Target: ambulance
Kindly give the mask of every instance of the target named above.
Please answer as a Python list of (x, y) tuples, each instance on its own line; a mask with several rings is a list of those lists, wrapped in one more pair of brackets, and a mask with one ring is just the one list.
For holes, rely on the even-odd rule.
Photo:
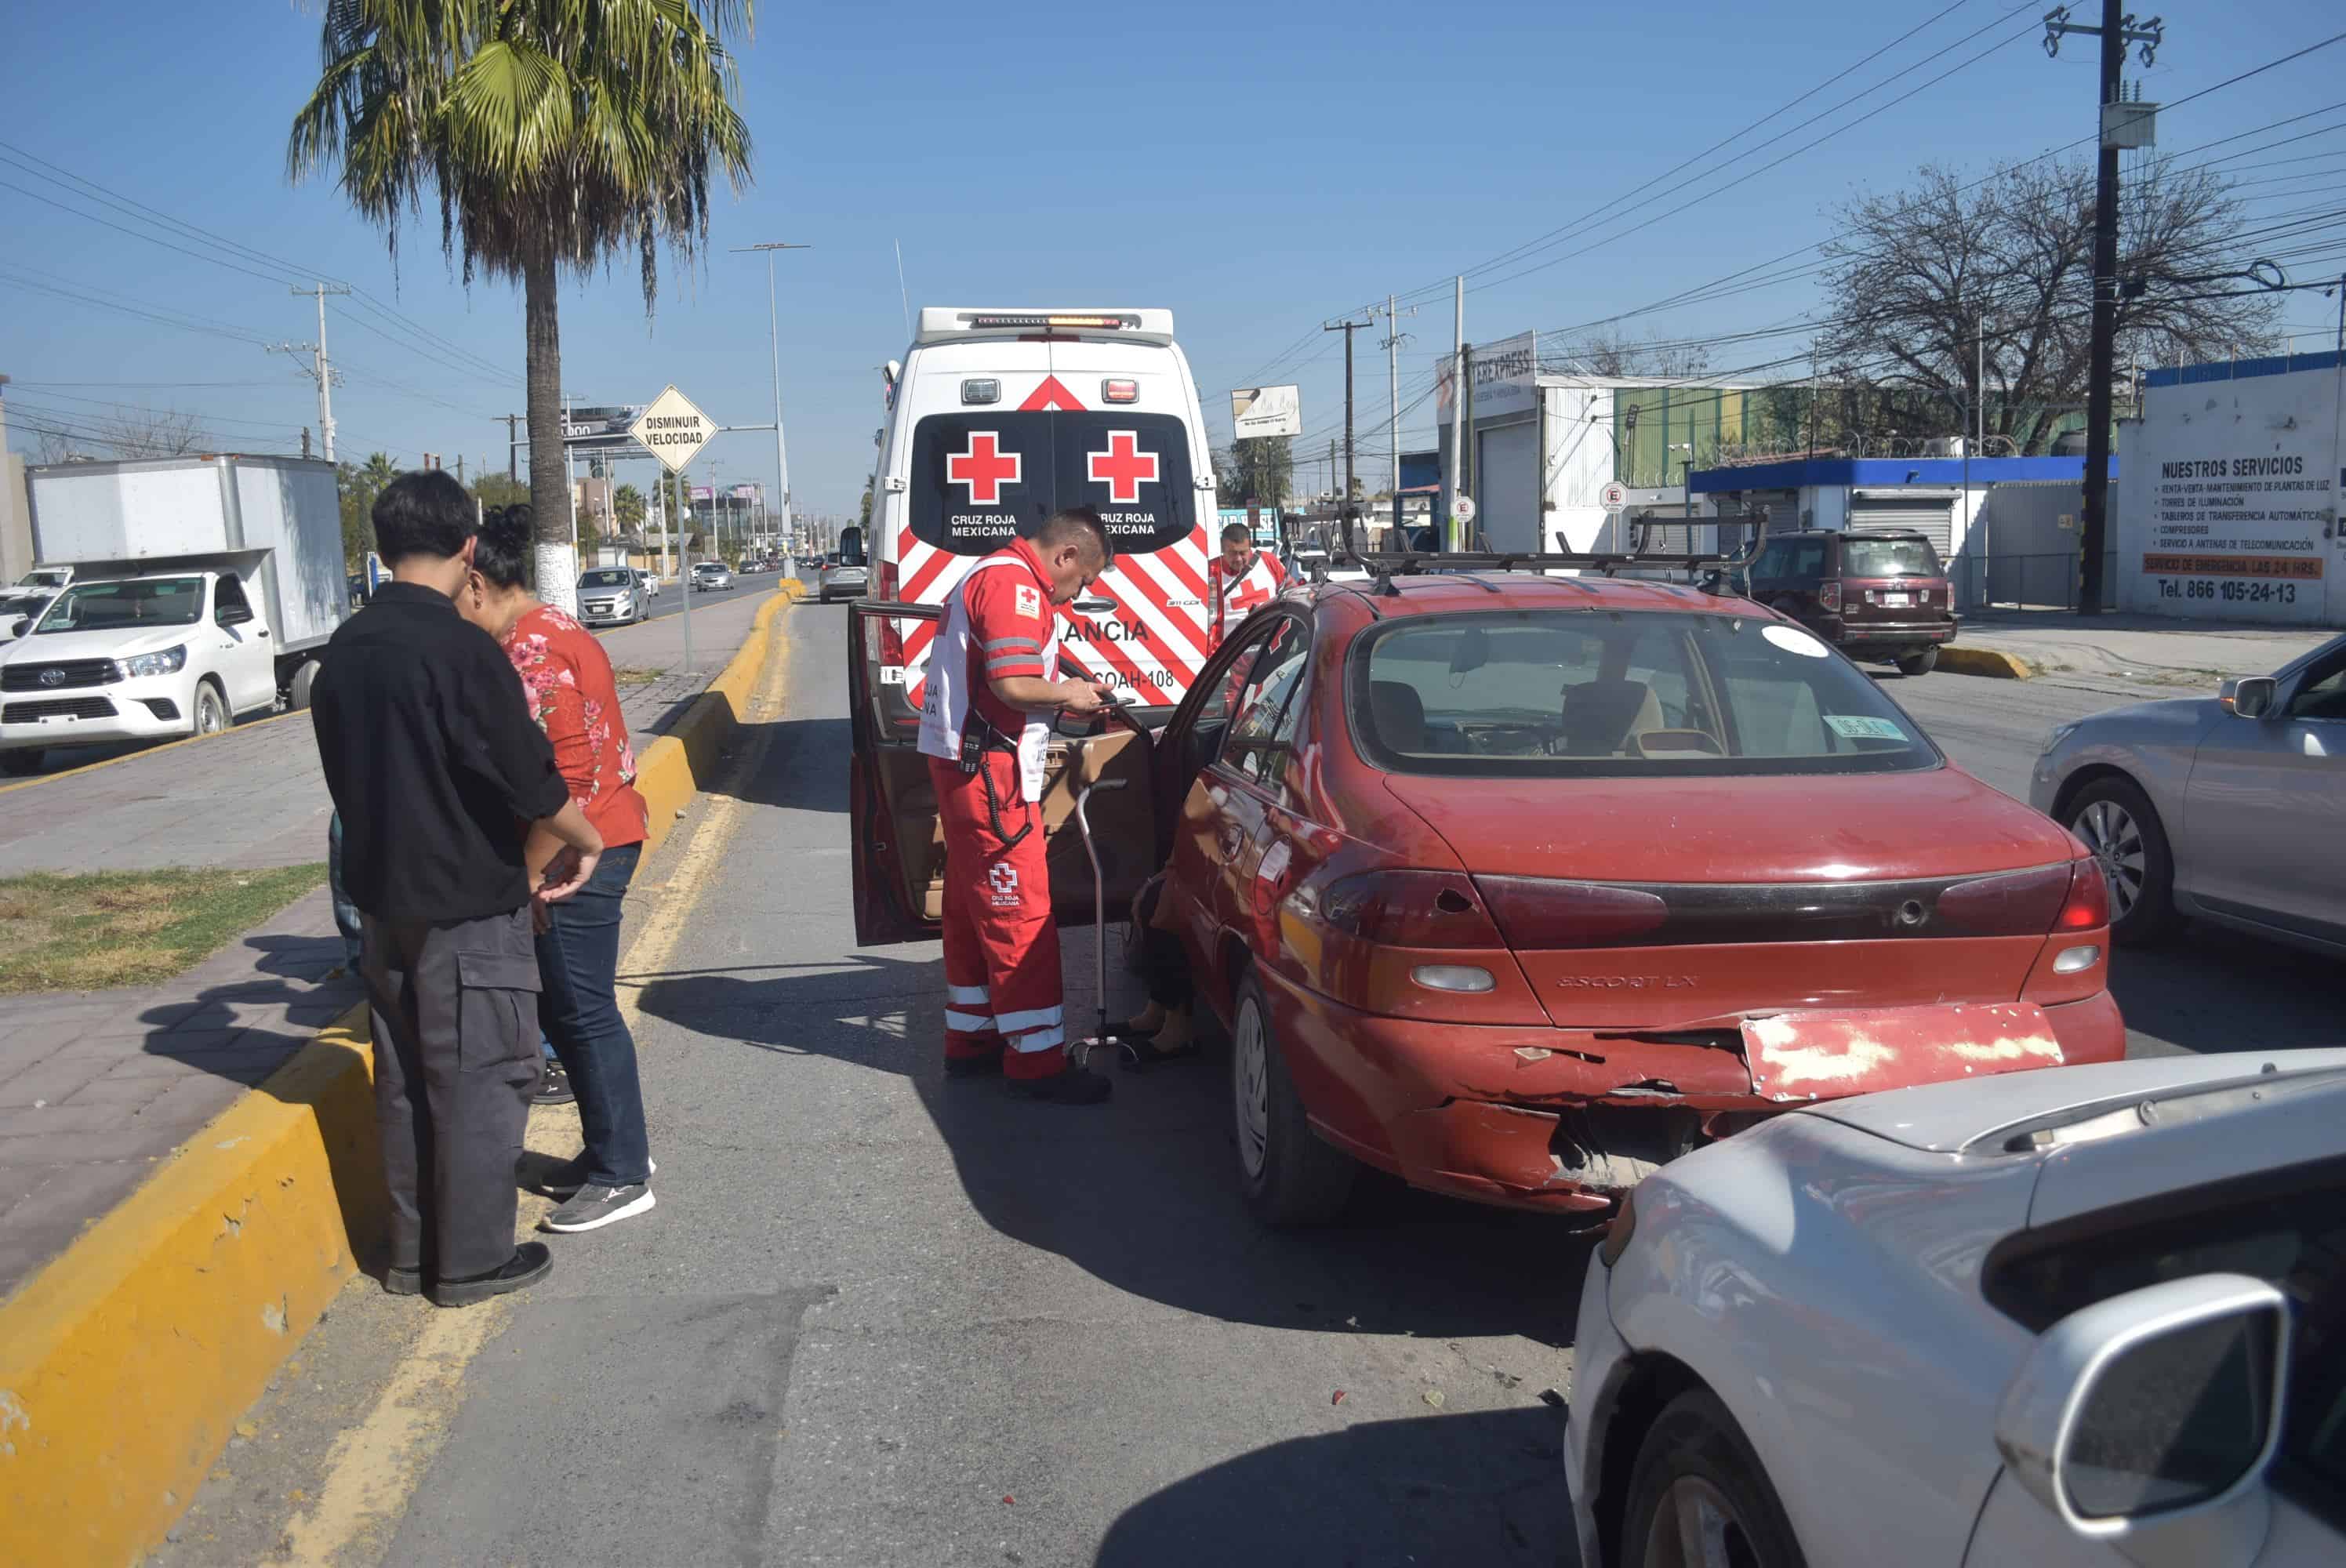
[[(886, 412), (872, 482), (871, 602), (942, 606), (970, 566), (1065, 506), (1090, 504), (1105, 518), (1117, 559), (1086, 596), (1062, 610), (1063, 671), (1112, 681), (1126, 702), (1166, 716), (1184, 697), (1212, 648), (1206, 602), (1209, 524), (1217, 516), (1214, 472), (1197, 387), (1166, 309), (1012, 310), (924, 308), (905, 361), (885, 372)], [(874, 627), (870, 647), (888, 728), (916, 722), (936, 620), (895, 616)]]

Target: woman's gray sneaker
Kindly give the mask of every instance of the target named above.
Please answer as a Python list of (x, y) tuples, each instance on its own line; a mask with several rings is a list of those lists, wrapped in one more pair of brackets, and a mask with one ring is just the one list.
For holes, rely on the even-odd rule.
[(580, 1187), (575, 1195), (540, 1222), (545, 1230), (566, 1233), (588, 1231), (648, 1210), (656, 1205), (656, 1196), (645, 1183), (616, 1187), (590, 1184)]
[[(565, 1163), (557, 1171), (540, 1181), (535, 1189), (546, 1196), (559, 1199), (568, 1199), (585, 1186), (589, 1168), (586, 1156), (583, 1154)], [(648, 1175), (658, 1173), (657, 1160), (648, 1161)]]

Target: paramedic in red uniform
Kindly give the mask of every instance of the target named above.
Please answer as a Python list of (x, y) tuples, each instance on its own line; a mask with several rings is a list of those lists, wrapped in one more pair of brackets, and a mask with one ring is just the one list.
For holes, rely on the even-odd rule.
[(1213, 606), (1212, 636), (1218, 643), (1257, 608), (1275, 596), (1285, 584), (1285, 572), (1270, 553), (1255, 550), (1247, 524), (1233, 522), (1222, 528), (1219, 554), (1209, 565), (1210, 603)]
[(1101, 515), (1087, 506), (1057, 512), (1031, 539), (1020, 539), (978, 561), (950, 596), (928, 666), (919, 748), (928, 758), (946, 843), (943, 909), (947, 1073), (959, 1077), (1001, 1071), (1016, 1095), (1050, 1103), (1089, 1105), (1109, 1097), (1109, 1081), (1072, 1064), (1066, 1058), (1059, 943), (1052, 909), (1039, 798), (1051, 718), (1056, 710), (1090, 714), (1104, 706), (1103, 688), (1086, 679), (1058, 679), (1059, 633), (1056, 606), (1073, 602), (1109, 565), (1111, 552)]

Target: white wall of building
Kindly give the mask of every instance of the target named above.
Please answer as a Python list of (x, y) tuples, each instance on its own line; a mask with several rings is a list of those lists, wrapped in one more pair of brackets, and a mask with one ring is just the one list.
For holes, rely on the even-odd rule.
[(2346, 626), (2346, 544), (2338, 517), (2342, 473), (2341, 379), (2346, 369), (2323, 368), (2145, 388), (2142, 418), (2121, 425), (2115, 516), (2116, 603), (2127, 610), (2177, 616)]

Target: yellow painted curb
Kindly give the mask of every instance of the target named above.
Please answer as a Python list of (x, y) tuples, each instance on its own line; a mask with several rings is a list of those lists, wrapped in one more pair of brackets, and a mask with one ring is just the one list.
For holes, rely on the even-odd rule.
[(2024, 680), (2033, 678), (2035, 672), (2030, 665), (2015, 656), (2000, 651), (1964, 646), (1949, 645), (1939, 648), (1935, 667), (1954, 673), (1985, 677)]
[[(0, 1563), (118, 1568), (158, 1545), (234, 1434), (234, 1421), (263, 1391), (357, 1267), (353, 1250), (381, 1235), (385, 1211), (364, 1006), (355, 1007), (162, 1162), (136, 1191), (0, 1306)], [(670, 734), (657, 738), (639, 761), (638, 786), (651, 801), (650, 846), (661, 842), (700, 781), (712, 778), (769, 654), (772, 617), (804, 592), (792, 581), (757, 611), (750, 637)]]
[(349, 1238), (380, 1234), (384, 1201), (363, 1007), (355, 1008), (169, 1156), (123, 1204), (97, 1222), (0, 1308), (0, 1563), (119, 1567), (158, 1544), (232, 1435), (232, 1422), (260, 1393), (355, 1268)]

